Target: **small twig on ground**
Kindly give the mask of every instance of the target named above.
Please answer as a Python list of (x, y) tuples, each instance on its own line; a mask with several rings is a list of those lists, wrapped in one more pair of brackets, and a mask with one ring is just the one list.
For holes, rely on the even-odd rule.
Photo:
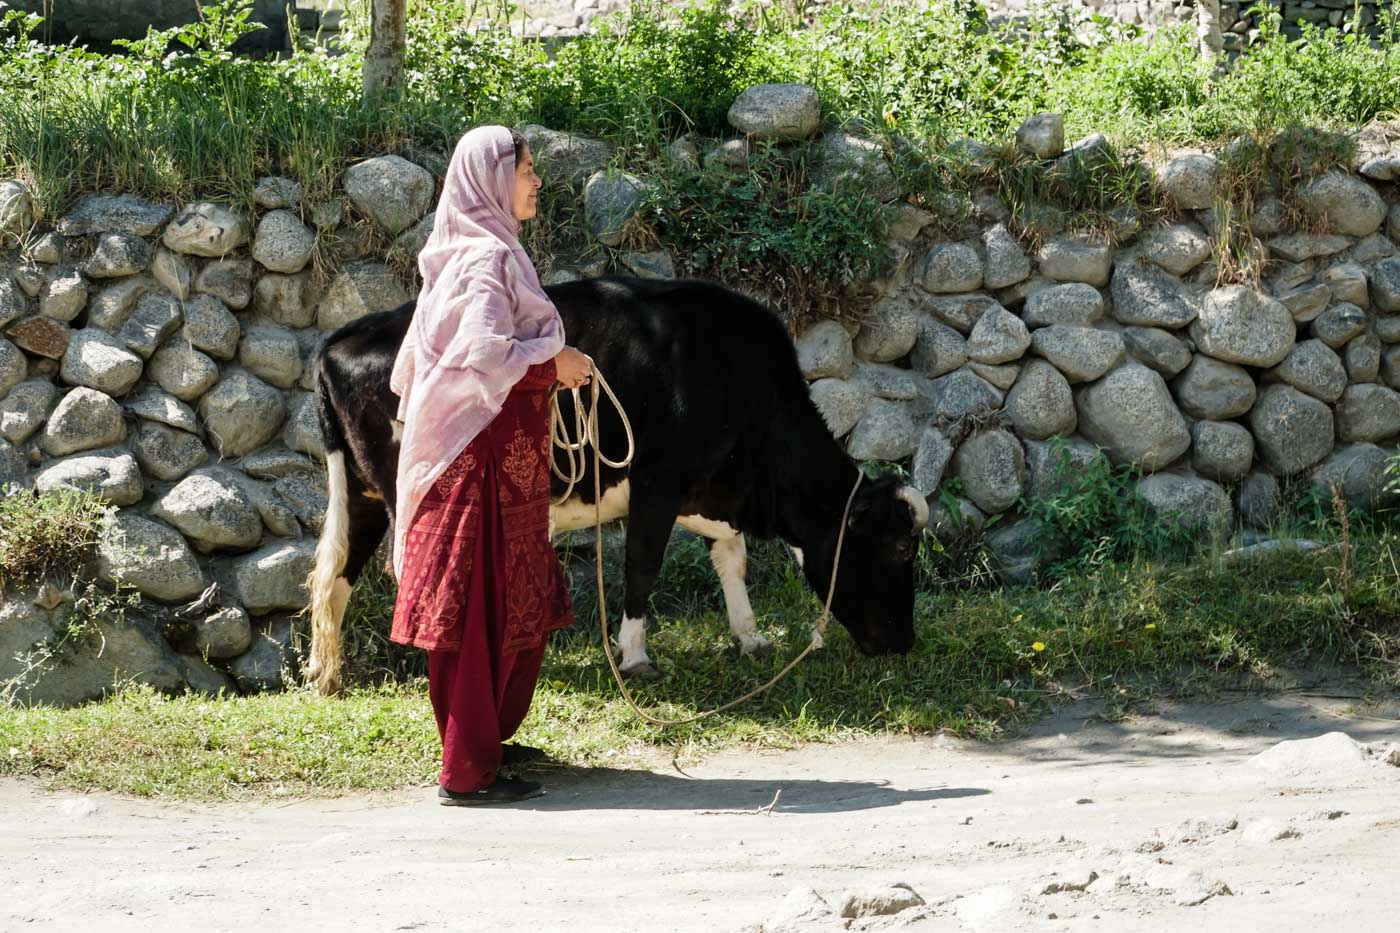
[(779, 788), (770, 804), (752, 809), (737, 809), (707, 810), (699, 811), (699, 815), (764, 815), (771, 816), (780, 799), (781, 793), (781, 788)]

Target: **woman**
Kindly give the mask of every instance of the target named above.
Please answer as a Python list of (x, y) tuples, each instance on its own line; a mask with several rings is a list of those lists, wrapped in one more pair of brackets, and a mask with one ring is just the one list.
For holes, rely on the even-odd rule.
[(540, 181), (524, 138), (503, 127), (487, 126), (466, 133), (453, 154), (430, 238), (418, 259), (423, 284), (412, 325), (395, 362), (390, 385), (400, 397), (398, 416), (404, 426), (399, 457), (394, 561), (399, 587), (391, 639), (429, 651), (429, 692), (444, 747), (439, 796), (443, 805), (473, 805), (523, 800), (543, 793), (539, 784), (500, 776), (497, 769), (538, 751), (501, 744), (515, 732), (529, 708), (549, 631), (572, 623), (571, 609), (562, 573), (549, 541), (549, 393), (556, 383), (573, 388), (589, 381), (589, 359), (564, 343), (563, 325), (517, 238), (520, 222), (534, 217)]

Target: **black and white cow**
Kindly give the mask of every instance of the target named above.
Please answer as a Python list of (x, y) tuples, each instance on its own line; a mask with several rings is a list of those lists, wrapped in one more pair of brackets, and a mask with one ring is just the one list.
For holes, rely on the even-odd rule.
[[(546, 290), (561, 314), (570, 343), (592, 357), (617, 394), (635, 434), (635, 458), (626, 471), (603, 467), (603, 519), (627, 517), (624, 612), (618, 639), (625, 674), (654, 674), (645, 641), (645, 613), (673, 524), (679, 523), (712, 540), (712, 560), (723, 587), (732, 632), (745, 654), (764, 646), (745, 588), (745, 535), (782, 539), (793, 548), (814, 591), (826, 597), (841, 517), (858, 472), (812, 403), (789, 336), (772, 312), (743, 296), (712, 283), (608, 277), (549, 286)], [(339, 624), (353, 583), (392, 524), (398, 449), (397, 399), (388, 386), (392, 364), (414, 311), (411, 304), (349, 323), (328, 338), (318, 362), (317, 391), (329, 473), (330, 504), (310, 583), (314, 637), (312, 675), (324, 692), (338, 687)], [(889, 478), (864, 481), (852, 504), (832, 610), (865, 654), (906, 653), (913, 646), (913, 559), (928, 507), (918, 492)], [(587, 473), (568, 501), (551, 509), (555, 533), (591, 526), (595, 520), (591, 455)], [(626, 453), (623, 426), (610, 405), (602, 404), (601, 451), (616, 461)], [(560, 393), (565, 423), (573, 424), (572, 399)]]

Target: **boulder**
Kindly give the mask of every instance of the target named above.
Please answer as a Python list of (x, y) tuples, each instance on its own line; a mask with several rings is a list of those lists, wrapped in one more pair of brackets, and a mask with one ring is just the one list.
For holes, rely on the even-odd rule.
[(208, 450), (199, 437), (157, 422), (142, 421), (136, 429), (132, 437), (131, 447), (142, 470), (148, 475), (165, 482), (172, 482), (180, 479), (197, 467), (204, 465), (208, 460)]
[(598, 241), (607, 246), (620, 246), (626, 225), (640, 209), (649, 191), (648, 186), (640, 177), (628, 173), (600, 171), (590, 177), (584, 187), (584, 214), (590, 230)]
[(1329, 256), (1342, 251), (1351, 245), (1351, 241), (1344, 236), (1301, 233), (1277, 236), (1268, 240), (1267, 245), (1269, 251), (1274, 257), (1295, 263), (1300, 263), (1313, 259)]
[(820, 378), (810, 384), (809, 391), (812, 399), (834, 437), (844, 437), (860, 420), (873, 396), (869, 388), (861, 383), (838, 378)]
[(1281, 363), (1266, 373), (1266, 378), (1282, 382), (1330, 404), (1336, 402), (1346, 387), (1348, 380), (1342, 361), (1335, 352), (1320, 340), (1310, 339), (1298, 343)]
[(58, 268), (54, 274), (47, 278), (40, 294), (39, 313), (47, 318), (66, 323), (72, 321), (85, 308), (88, 298), (88, 285), (86, 279), (76, 269), (66, 268)]
[(33, 199), (28, 187), (23, 181), (10, 180), (0, 183), (0, 237), (9, 237), (18, 239), (28, 232), (34, 221)]
[(315, 250), (317, 239), (315, 232), (306, 226), (297, 215), (287, 210), (274, 210), (264, 216), (257, 226), (251, 253), (254, 259), (269, 271), (279, 273), (298, 273), (304, 268)]
[(64, 238), (53, 232), (48, 232), (39, 237), (30, 248), (30, 257), (34, 262), (52, 265), (63, 261), (66, 251)]
[(1297, 191), (1298, 203), (1304, 210), (1323, 222), (1333, 231), (1340, 234), (1360, 237), (1376, 232), (1385, 220), (1388, 206), (1372, 186), (1351, 174), (1338, 171), (1331, 171), (1304, 182)]
[(325, 460), (325, 451), (314, 394), (307, 392), (290, 393), (289, 402), (289, 412), (283, 435), (286, 445), (293, 450), (308, 454), (321, 461)]
[(0, 338), (0, 393), (7, 394), (24, 380), (28, 371), (28, 366), (25, 357), (15, 345), (4, 338)]
[(318, 306), (316, 324), (320, 330), (329, 332), (368, 314), (392, 309), (399, 306), (411, 297), (399, 281), (383, 264), (374, 262), (360, 262), (347, 265), (332, 282)]
[(851, 456), (859, 461), (870, 460), (898, 461), (910, 456), (914, 452), (917, 440), (917, 429), (906, 405), (882, 399), (874, 399), (869, 404), (864, 415), (851, 431), (846, 446)]
[(1015, 134), (1015, 140), (1018, 148), (1041, 160), (1053, 159), (1061, 155), (1065, 148), (1065, 134), (1063, 117), (1057, 113), (1041, 113), (1027, 119), (1019, 126)]
[(765, 84), (747, 88), (736, 99), (728, 112), (728, 123), (739, 132), (758, 139), (793, 140), (806, 138), (816, 133), (820, 125), (820, 106), (817, 91), (807, 84)]
[(168, 425), (193, 434), (200, 429), (194, 411), (189, 406), (154, 386), (146, 385), (134, 392), (125, 399), (123, 404), (127, 411), (140, 418)]
[(301, 202), (303, 193), (301, 185), (292, 179), (284, 177), (263, 177), (258, 180), (254, 192), (254, 200), (260, 208), (271, 210), (297, 207)]
[(1147, 237), (1144, 245), (1146, 257), (1152, 262), (1173, 275), (1180, 276), (1185, 275), (1207, 260), (1211, 254), (1210, 240), (1194, 225), (1175, 224), (1159, 228)]
[(956, 330), (934, 319), (925, 317), (918, 321), (918, 335), (910, 356), (910, 364), (917, 371), (931, 377), (937, 377), (961, 368), (967, 361), (966, 342)]
[(11, 491), (11, 487), (21, 487), (26, 485), (27, 459), (15, 446), (0, 436), (0, 499), (4, 498)]
[(930, 387), (932, 405), (931, 416), (942, 421), (951, 423), (970, 416), (984, 415), (1001, 407), (1003, 396), (997, 389), (968, 370), (959, 370), (934, 380)]
[(845, 328), (834, 320), (821, 320), (808, 327), (796, 343), (799, 365), (805, 378), (810, 381), (826, 377), (844, 378), (850, 374), (854, 360), (853, 342)]
[(81, 269), (87, 277), (97, 279), (113, 278), (134, 275), (142, 272), (150, 266), (153, 256), (152, 250), (144, 239), (119, 233), (107, 233), (99, 236), (93, 252)]
[(194, 281), (194, 291), (212, 296), (235, 310), (246, 308), (251, 301), (253, 284), (253, 265), (251, 259), (222, 260), (206, 264)]
[(1025, 497), (1032, 499), (1048, 499), (1063, 491), (1074, 477), (1083, 475), (1105, 456), (1098, 447), (1076, 436), (1043, 441), (1028, 440), (1024, 442), (1026, 469)]
[(181, 326), (183, 319), (179, 303), (170, 295), (151, 290), (141, 297), (132, 313), (123, 324), (116, 335), (124, 345), (143, 359), (149, 359), (159, 346)]
[(973, 361), (986, 364), (1001, 364), (1019, 359), (1031, 345), (1031, 339), (1025, 323), (1019, 318), (1004, 309), (995, 309), (979, 317), (967, 342), (967, 355)]
[(1114, 301), (1113, 316), (1120, 324), (1173, 329), (1185, 327), (1195, 321), (1199, 312), (1198, 304), (1183, 292), (1181, 283), (1157, 267), (1133, 262), (1123, 262), (1118, 265), (1112, 277), (1111, 293)]
[(1219, 361), (1203, 355), (1194, 355), (1190, 363), (1173, 384), (1175, 394), (1183, 410), (1193, 418), (1209, 420), (1227, 420), (1242, 415), (1250, 410), (1257, 396), (1257, 388), (1251, 375), (1240, 366)]
[(181, 341), (172, 341), (154, 354), (147, 368), (147, 377), (155, 380), (160, 387), (178, 399), (189, 402), (196, 400), (218, 381), (219, 371), (218, 365), (209, 357)]
[(861, 359), (879, 362), (886, 362), (898, 359), (908, 353), (913, 347), (919, 332), (919, 316), (907, 302), (898, 298), (886, 298), (876, 303), (864, 318), (854, 341), (854, 351)]
[(1075, 326), (1089, 326), (1102, 319), (1104, 312), (1104, 300), (1098, 289), (1084, 283), (1075, 282), (1048, 287), (1035, 292), (1026, 300), (1021, 317), (1029, 327), (1043, 327), (1057, 324)]
[(1232, 525), (1233, 513), (1229, 496), (1221, 486), (1210, 480), (1198, 477), (1160, 473), (1139, 479), (1136, 485), (1136, 493), (1147, 501), (1161, 518), (1176, 523), (1188, 529), (1211, 535), (1225, 535)]
[(833, 132), (825, 135), (815, 149), (813, 160), (812, 183), (818, 187), (831, 190), (850, 188), (882, 202), (896, 201), (900, 194), (898, 183), (880, 145), (870, 140), (842, 132)]
[(925, 308), (935, 319), (951, 327), (963, 335), (969, 334), (979, 319), (991, 311), (1004, 308), (1001, 304), (986, 295), (975, 294), (947, 297), (935, 297), (926, 301)]
[(1153, 369), (1167, 379), (1175, 377), (1191, 363), (1192, 355), (1180, 339), (1168, 331), (1150, 327), (1126, 327), (1121, 332), (1127, 355)]
[(211, 442), (222, 457), (238, 457), (267, 443), (281, 428), (286, 416), (286, 406), (281, 393), (252, 374), (242, 370), (232, 369), (200, 401), (199, 410)]
[(1036, 330), (1032, 335), (1032, 345), (1036, 353), (1050, 362), (1072, 382), (1085, 382), (1097, 379), (1124, 359), (1125, 353), (1124, 341), (1118, 333), (1091, 328), (1052, 325)]
[(1199, 351), (1219, 360), (1250, 366), (1269, 367), (1280, 363), (1293, 349), (1296, 333), (1293, 317), (1282, 304), (1267, 296), (1244, 286), (1231, 286), (1213, 290), (1203, 300), (1198, 318), (1191, 324), (1190, 333)]
[(1356, 262), (1344, 262), (1329, 267), (1318, 276), (1318, 281), (1328, 287), (1335, 301), (1353, 304), (1366, 309), (1370, 304), (1368, 280), (1365, 269)]
[(1334, 439), (1334, 422), (1332, 410), (1327, 404), (1286, 385), (1276, 384), (1265, 388), (1248, 414), (1249, 425), (1255, 438), (1258, 457), (1267, 469), (1276, 476), (1292, 476), (1318, 463), (1332, 451)]
[(1108, 285), (1113, 264), (1113, 250), (1107, 245), (1069, 236), (1055, 236), (1046, 241), (1036, 255), (1042, 275), (1059, 282), (1082, 282), (1097, 287)]
[(1080, 429), (1086, 438), (1102, 447), (1113, 462), (1119, 464), (1135, 464), (1150, 472), (1166, 466), (1186, 452), (1190, 445), (1190, 436), (1186, 423), (1160, 375), (1137, 362), (1126, 362), (1098, 381), (1079, 391), (1076, 397)]
[(237, 600), (251, 615), (262, 615), (282, 609), (301, 609), (308, 603), (304, 583), (314, 563), (316, 541), (308, 539), (294, 541), (282, 541), (271, 543), (251, 553), (232, 560), (228, 567), (229, 589)]
[(157, 285), (149, 276), (134, 276), (107, 286), (91, 298), (88, 309), (87, 324), (89, 328), (98, 328), (115, 333), (134, 309), (141, 297)]
[(1333, 305), (1317, 317), (1311, 324), (1312, 336), (1322, 341), (1334, 350), (1339, 349), (1364, 332), (1368, 322), (1368, 317), (1365, 311), (1352, 304), (1342, 303)]
[(295, 334), (286, 328), (269, 324), (253, 326), (247, 329), (239, 345), (239, 361), (242, 366), (257, 377), (279, 388), (288, 389), (296, 385), (302, 371), (300, 348)]
[(141, 237), (151, 236), (160, 230), (174, 212), (173, 205), (148, 201), (134, 195), (93, 194), (80, 198), (57, 223), (57, 233), (65, 237), (85, 236), (104, 233), (119, 233)]
[(910, 474), (910, 482), (924, 497), (932, 497), (937, 490), (954, 452), (953, 446), (946, 436), (932, 425), (927, 425), (920, 432), (912, 460)]
[(1400, 347), (1389, 346), (1382, 353), (1381, 365), (1379, 369), (1379, 375), (1385, 384), (1393, 388), (1400, 389)]
[(1260, 530), (1271, 530), (1278, 517), (1282, 500), (1279, 482), (1267, 472), (1255, 471), (1248, 474), (1237, 490), (1235, 496), (1235, 503), (1241, 522), (1250, 527)]
[(57, 392), (53, 384), (46, 379), (36, 378), (21, 382), (0, 399), (0, 437), (14, 444), (21, 444), (28, 440), (47, 418)]
[(1033, 584), (1038, 578), (1043, 565), (1052, 559), (1050, 542), (1044, 526), (1037, 520), (1028, 518), (1012, 522), (999, 524), (987, 532), (982, 542), (993, 568), (1004, 585), (1021, 586)]
[(550, 178), (564, 180), (577, 189), (588, 178), (605, 167), (612, 159), (612, 148), (607, 142), (552, 130), (536, 124), (524, 126), (522, 131), (538, 164)]
[(1393, 389), (1377, 384), (1348, 385), (1335, 407), (1335, 420), (1337, 439), (1343, 442), (1373, 442), (1390, 438), (1400, 433), (1400, 393)]
[(205, 590), (207, 581), (192, 551), (179, 533), (165, 525), (128, 512), (118, 512), (108, 518), (102, 529), (98, 546), (98, 575), (105, 581), (122, 583), (133, 587), (146, 596), (162, 602), (177, 603), (194, 598)]
[(987, 364), (976, 362), (971, 362), (966, 365), (969, 370), (1001, 391), (1005, 392), (1012, 388), (1020, 374), (1021, 368), (1020, 363), (993, 364)]
[(281, 690), (296, 680), (306, 639), (305, 621), (291, 618), (278, 618), (262, 621), (254, 630), (251, 648), (232, 662), (228, 668), (243, 693)]
[(246, 550), (257, 545), (262, 536), (262, 525), (255, 505), (229, 470), (215, 467), (201, 469), (189, 475), (156, 501), (152, 515), (174, 526), (200, 551), (206, 553), (218, 550)]
[(983, 231), (982, 244), (986, 259), (983, 286), (989, 289), (1002, 289), (1023, 281), (1030, 276), (1032, 269), (1031, 259), (1008, 229), (1004, 223), (998, 223)]
[[(398, 234), (422, 217), (432, 204), (435, 188), (433, 176), (425, 169), (396, 155), (389, 155), (369, 159), (351, 166), (345, 171), (344, 184), (347, 195), (358, 210), (392, 235)], [(298, 271), (294, 269), (279, 269), (274, 271)]]
[(1006, 413), (1020, 436), (1035, 440), (1041, 440), (1052, 436), (1073, 433), (1077, 424), (1077, 414), (1071, 389), (1063, 375), (1050, 364), (1039, 360), (1032, 360), (1026, 364), (1006, 397)]
[(307, 475), (320, 470), (308, 457), (281, 447), (263, 447), (243, 457), (238, 466), (248, 475), (258, 479), (273, 480), (288, 476)]
[(63, 357), (59, 373), (61, 379), (70, 385), (83, 386), (110, 395), (119, 396), (125, 394), (141, 376), (143, 365), (142, 358), (129, 350), (122, 340), (104, 331), (92, 327), (72, 332), (67, 351)]
[(1348, 380), (1353, 383), (1371, 383), (1377, 381), (1381, 359), (1381, 342), (1372, 334), (1364, 333), (1350, 340), (1346, 346), (1343, 360), (1345, 365)]
[(974, 434), (959, 445), (952, 460), (955, 473), (962, 481), (964, 493), (983, 511), (990, 514), (1000, 513), (1012, 507), (1022, 495), (1025, 473), (1024, 453), (1020, 443), (1011, 433), (1001, 430), (984, 430)]
[(290, 508), (300, 522), (314, 533), (319, 535), (323, 528), (325, 512), (328, 506), (327, 492), (322, 471), (309, 474), (305, 474), (280, 478), (273, 483), (273, 490), (277, 497)]
[(258, 279), (254, 289), (253, 306), (255, 311), (270, 322), (293, 328), (309, 327), (315, 323), (317, 307), (320, 297), (313, 275), (308, 271), (291, 275), (267, 274)]
[(619, 258), (623, 265), (633, 274), (643, 278), (658, 279), (673, 279), (676, 274), (674, 258), (668, 250), (638, 251), (624, 251)]
[(1392, 314), (1400, 313), (1400, 256), (1378, 262), (1371, 271), (1371, 296), (1376, 308), (1383, 312)]
[(220, 258), (248, 242), (250, 231), (247, 219), (225, 206), (208, 202), (199, 202), (187, 206), (165, 229), (162, 239), (164, 245), (175, 252), (203, 257)]
[(217, 610), (194, 624), (193, 647), (201, 656), (216, 660), (234, 658), (248, 650), (252, 641), (252, 629), (248, 613), (240, 607), (234, 606)]
[(415, 224), (396, 237), (394, 243), (394, 250), (410, 260), (416, 261), (425, 247), (435, 228), (436, 220), (436, 213), (430, 212)]
[(67, 325), (41, 316), (31, 316), (10, 327), (7, 332), (16, 346), (30, 354), (52, 360), (59, 360), (66, 354), (73, 333)]
[(916, 272), (917, 279), (926, 291), (936, 294), (948, 294), (974, 291), (982, 286), (984, 270), (981, 257), (973, 246), (965, 243), (940, 243), (934, 245), (922, 259)]
[[(241, 329), (238, 318), (216, 298), (206, 295), (198, 295), (185, 304), (182, 338), (193, 348), (221, 360), (231, 360), (236, 355)], [(265, 276), (264, 280), (275, 276)]]
[(137, 503), (143, 496), (142, 477), (136, 461), (131, 454), (120, 450), (89, 452), (57, 461), (47, 466), (35, 477), (34, 488), (42, 494), (59, 488), (73, 488), (91, 493), (110, 505), (127, 506)]
[(927, 386), (929, 380), (915, 372), (895, 365), (856, 361), (851, 378), (852, 382), (860, 384), (871, 396), (899, 401), (906, 401), (918, 398)]
[(1295, 287), (1284, 291), (1278, 295), (1278, 299), (1291, 313), (1296, 324), (1304, 324), (1312, 321), (1325, 310), (1331, 301), (1332, 295), (1331, 288), (1323, 284), (1312, 283)]
[(958, 496), (951, 505), (937, 500), (930, 503), (929, 529), (938, 541), (946, 545), (981, 532), (988, 517), (969, 500)]
[(126, 436), (126, 429), (121, 410), (117, 403), (103, 393), (87, 387), (79, 387), (71, 390), (60, 400), (50, 415), (40, 435), (40, 446), (50, 457), (60, 457), (75, 452), (110, 446), (122, 442)]
[(1213, 207), (1220, 185), (1220, 165), (1216, 156), (1205, 154), (1183, 154), (1171, 159), (1157, 172), (1158, 183), (1168, 197), (1182, 210), (1205, 210)]
[(1336, 488), (1348, 506), (1371, 512), (1395, 497), (1389, 488), (1391, 477), (1390, 464), (1392, 455), (1378, 446), (1368, 443), (1354, 443), (1339, 448), (1311, 472), (1310, 483), (1317, 487), (1330, 499), (1332, 489)]
[(1231, 483), (1239, 479), (1249, 472), (1254, 457), (1254, 439), (1246, 428), (1233, 422), (1199, 421), (1191, 425), (1192, 447), (1192, 467), (1198, 473), (1217, 482)]
[(0, 273), (0, 328), (5, 326), (29, 313), (28, 303), (26, 297), (12, 278), (8, 275)]

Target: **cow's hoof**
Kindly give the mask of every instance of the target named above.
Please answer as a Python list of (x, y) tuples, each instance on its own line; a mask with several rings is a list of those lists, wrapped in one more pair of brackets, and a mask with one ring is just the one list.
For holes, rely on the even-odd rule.
[(650, 662), (642, 662), (631, 666), (621, 668), (621, 673), (624, 678), (629, 680), (650, 681), (660, 680), (662, 676), (660, 671)]

